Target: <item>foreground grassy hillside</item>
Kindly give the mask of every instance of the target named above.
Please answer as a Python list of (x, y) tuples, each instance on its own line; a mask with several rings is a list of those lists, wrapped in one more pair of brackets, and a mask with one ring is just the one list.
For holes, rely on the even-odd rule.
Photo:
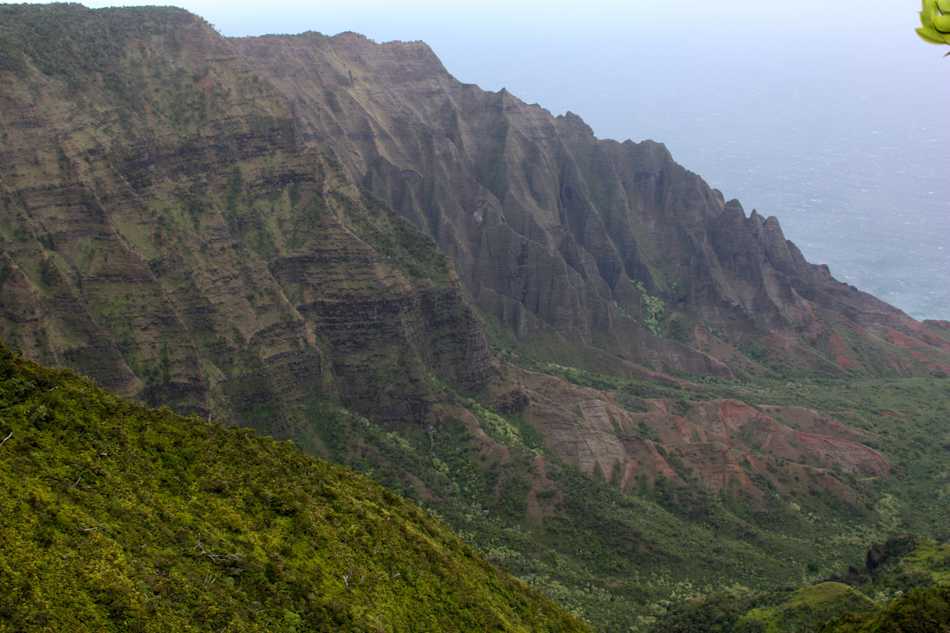
[(481, 559), (443, 525), (412, 504), (348, 470), (306, 457), (292, 446), (162, 410), (150, 410), (108, 394), (74, 374), (44, 369), (0, 348), (0, 564), (0, 632), (27, 631), (409, 631), (580, 631), (585, 626)]

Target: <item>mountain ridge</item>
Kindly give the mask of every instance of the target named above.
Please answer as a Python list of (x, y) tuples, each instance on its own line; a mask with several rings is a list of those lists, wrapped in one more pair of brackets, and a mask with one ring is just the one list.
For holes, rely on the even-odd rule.
[[(484, 277), (477, 252), (486, 231), (484, 205), (498, 213), (501, 235), (492, 235), (491, 242), (520, 241), (529, 261), (522, 265), (515, 254), (503, 266), (504, 271), (529, 277), (556, 274), (555, 279), (540, 282), (571, 287), (570, 274), (580, 272), (584, 283), (609, 304), (598, 308), (597, 331), (633, 359), (673, 369), (723, 371), (723, 365), (704, 360), (700, 349), (675, 349), (676, 341), (657, 342), (635, 324), (623, 323), (624, 315), (610, 309), (611, 301), (633, 315), (636, 291), (617, 287), (618, 275), (642, 284), (670, 305), (669, 283), (688, 284), (709, 275), (697, 269), (672, 282), (658, 277), (657, 262), (639, 256), (638, 251), (651, 248), (650, 240), (622, 219), (600, 218), (609, 210), (581, 190), (591, 188), (581, 183), (580, 215), (571, 220), (570, 203), (558, 194), (573, 195), (569, 179), (584, 171), (585, 153), (608, 171), (617, 173), (618, 154), (634, 152), (642, 155), (635, 159), (662, 170), (664, 164), (687, 180), (699, 177), (676, 165), (662, 144), (597, 140), (588, 126), (572, 113), (555, 117), (539, 106), (528, 106), (505, 91), (485, 93), (450, 76), (428, 48), (421, 58), (403, 47), (376, 45), (366, 38), (324, 37), (315, 41), (318, 48), (329, 48), (329, 55), (308, 61), (309, 77), (305, 68), (294, 70), (294, 87), (283, 86), (282, 91), (308, 101), (311, 110), (329, 110), (328, 119), (351, 115), (368, 127), (367, 135), (336, 138), (344, 154), (352, 155), (354, 178), (365, 178), (367, 188), (431, 235), (453, 259), (481, 311), (495, 316), (521, 336), (535, 318), (571, 338), (606, 347), (592, 340), (592, 317), (583, 315), (583, 303), (599, 299), (582, 297), (568, 288), (555, 298), (535, 297), (537, 281), (525, 280), (524, 297), (506, 281)], [(796, 247), (785, 240), (777, 220), (760, 218), (755, 212), (748, 219), (737, 217), (738, 203), (726, 204), (722, 196), (697, 179), (697, 196), (708, 199), (700, 216), (723, 219), (708, 229), (717, 255), (706, 268), (713, 271), (712, 285), (685, 299), (719, 322), (716, 326), (727, 326), (734, 317), (727, 314), (731, 307), (739, 308), (739, 325), (747, 329), (795, 326), (806, 334), (805, 348), (818, 344), (820, 354), (830, 358), (816, 366), (822, 371), (840, 372), (862, 364), (861, 360), (839, 352), (850, 345), (813, 314), (816, 310), (798, 291), (832, 304), (839, 311), (852, 311), (851, 320), (903, 331), (925, 339), (922, 349), (934, 344), (923, 328), (895, 309), (838, 283), (832, 284), (827, 268), (808, 266)], [(261, 38), (233, 39), (247, 56), (268, 63), (280, 55), (283, 71), (308, 54), (299, 44), (312, 45), (313, 38)], [(512, 160), (523, 160), (533, 152), (555, 167), (560, 153), (568, 156), (561, 164), (560, 185), (545, 189), (545, 174), (528, 183), (516, 163), (508, 165), (505, 152), (512, 152)], [(732, 288), (739, 269), (721, 258), (734, 258), (741, 253), (755, 269), (756, 260), (765, 262), (757, 288)], [(782, 354), (808, 363), (815, 353), (802, 348), (793, 330), (771, 345), (783, 344)], [(454, 185), (467, 193), (454, 196), (441, 190), (436, 153), (453, 164)], [(622, 204), (625, 198), (642, 206), (651, 204), (629, 186), (606, 205)], [(466, 175), (466, 162), (495, 164), (502, 181), (494, 182), (477, 167)], [(424, 129), (430, 148), (416, 148), (415, 137), (399, 138), (400, 130)], [(350, 130), (359, 126), (310, 123), (325, 138), (333, 138), (333, 129)], [(561, 214), (555, 225), (567, 228), (568, 235), (559, 236), (544, 227), (555, 210)], [(480, 150), (478, 139), (491, 138), (498, 132), (504, 148)], [(669, 244), (668, 252), (691, 251), (679, 238), (658, 236)], [(360, 80), (387, 87), (381, 93), (361, 93)], [(611, 222), (624, 243), (620, 244), (603, 231)], [(547, 301), (568, 312), (567, 316), (544, 306)], [(799, 279), (790, 287), (779, 278), (784, 275)], [(335, 96), (323, 103), (317, 89)], [(317, 87), (301, 92), (304, 78)], [(462, 212), (471, 214), (479, 228), (473, 228)], [(639, 349), (632, 351), (624, 339), (636, 340)], [(622, 329), (625, 336), (609, 338), (614, 328)], [(914, 371), (913, 364), (905, 363), (897, 371)], [(676, 195), (661, 186), (656, 195)], [(561, 267), (564, 272), (537, 270), (544, 267)], [(693, 361), (668, 357), (697, 355)], [(672, 210), (661, 211), (675, 224)], [(714, 301), (700, 295), (710, 293), (721, 298)], [(341, 95), (349, 100), (349, 106), (340, 106)], [(524, 170), (536, 169), (529, 161), (523, 164)], [(479, 151), (488, 153), (487, 160), (479, 160)], [(583, 182), (595, 179), (587, 170)], [(466, 125), (474, 130), (463, 138)], [(641, 308), (639, 321), (641, 325), (646, 321)], [(733, 305), (720, 308), (719, 300)], [(741, 244), (730, 245), (740, 235)], [(685, 201), (678, 208), (688, 208), (690, 203)]]
[[(257, 126), (253, 103), (263, 98), (271, 101), (278, 114), (252, 154), (279, 148), (306, 161), (282, 177), (299, 190), (305, 162), (327, 161), (324, 172), (341, 169), (333, 186), (338, 191), (346, 177), (362, 191), (349, 194), (369, 205), (380, 203), (431, 236), (458, 270), (461, 288), (481, 314), (530, 347), (536, 340), (551, 360), (576, 357), (579, 345), (614, 370), (676, 372), (722, 375), (762, 370), (776, 363), (789, 369), (829, 373), (946, 371), (950, 344), (935, 325), (921, 324), (869, 296), (832, 281), (826, 267), (808, 265), (774, 218), (743, 214), (742, 208), (675, 163), (661, 143), (601, 140), (572, 112), (554, 118), (539, 106), (528, 106), (506, 91), (487, 93), (452, 78), (430, 48), (422, 42), (378, 44), (351, 32), (329, 37), (314, 33), (288, 37), (220, 38), (206, 23), (184, 11), (168, 11), (172, 24), (154, 27), (180, 47), (195, 46), (180, 62), (208, 74), (220, 58), (237, 67), (260, 94), (245, 97), (242, 117)], [(229, 238), (253, 239), (259, 248), (273, 248), (273, 227), (261, 219), (229, 218)], [(118, 173), (138, 197), (147, 189), (154, 159), (130, 159)], [(140, 391), (142, 387), (112, 351), (114, 367), (107, 385)], [(233, 192), (197, 206), (240, 204), (244, 189), (231, 172), (219, 186)], [(197, 109), (227, 86), (215, 87), (213, 72), (197, 84), (202, 93), (189, 96)], [(121, 229), (118, 234), (137, 259), (156, 247)], [(67, 8), (95, 24), (104, 15), (140, 20), (144, 11), (90, 12)], [(173, 195), (195, 215), (196, 183)], [(128, 69), (107, 72), (121, 86)], [(592, 160), (609, 176), (605, 179), (590, 172)], [(101, 367), (77, 367), (105, 379)], [(159, 123), (153, 115), (143, 121), (145, 131)], [(203, 129), (193, 120), (185, 139)], [(79, 175), (80, 196), (91, 194)], [(247, 142), (234, 139), (227, 155)], [(190, 154), (200, 136), (182, 146)], [(8, 121), (8, 129), (35, 123)], [(622, 164), (635, 171), (622, 177)], [(500, 142), (491, 138), (499, 124)]]
[[(435, 510), (494, 560), (604, 628), (627, 626), (686, 583), (770, 583), (854, 556), (870, 536), (884, 536), (899, 509), (921, 504), (918, 486), (944, 489), (932, 450), (918, 448), (921, 435), (937, 433), (950, 331), (912, 321), (805, 262), (775, 221), (745, 212), (683, 167), (659, 143), (600, 141), (576, 115), (553, 116), (504, 92), (490, 93), (454, 79), (423, 44), (377, 45), (357, 34), (228, 39), (186, 11), (165, 9), (88, 10), (74, 5), (0, 7), (0, 337), (33, 359), (81, 370), (114, 392), (297, 441), (306, 451), (353, 466)], [(925, 532), (940, 522), (940, 508), (923, 509), (914, 521)]]

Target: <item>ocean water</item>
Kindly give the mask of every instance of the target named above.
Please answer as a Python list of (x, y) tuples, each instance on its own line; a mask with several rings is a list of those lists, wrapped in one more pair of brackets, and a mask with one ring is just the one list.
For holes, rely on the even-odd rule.
[(614, 21), (579, 22), (563, 37), (552, 39), (550, 32), (522, 30), (516, 36), (494, 26), (497, 38), (485, 55), (464, 55), (458, 42), (436, 41), (435, 48), (458, 77), (491, 88), (503, 86), (530, 102), (539, 102), (556, 114), (570, 109), (585, 118), (599, 136), (664, 141), (679, 162), (701, 175), (728, 198), (739, 198), (747, 210), (779, 217), (787, 237), (796, 243), (811, 262), (828, 264), (835, 276), (892, 303), (918, 319), (950, 319), (950, 58), (942, 57), (946, 50), (919, 42), (914, 33), (918, 1), (863, 2), (869, 13), (861, 14), (848, 7), (804, 2), (817, 12), (796, 20), (789, 17), (780, 30), (765, 18), (725, 22), (717, 28), (698, 29), (686, 22), (680, 29), (636, 15)]
[[(754, 207), (764, 214), (778, 216), (788, 238), (793, 240), (811, 261), (829, 264), (834, 275), (899, 307), (915, 317), (950, 319), (950, 134), (950, 99), (946, 103), (945, 125), (939, 117), (897, 116), (889, 120), (883, 116), (901, 105), (895, 101), (852, 103), (853, 118), (835, 118), (810, 91), (807, 100), (783, 100), (781, 107), (766, 107), (767, 98), (745, 108), (711, 107), (700, 114), (692, 124), (698, 132), (690, 133), (676, 127), (659, 132), (679, 160), (730, 196), (741, 199), (749, 212)], [(740, 129), (733, 120), (736, 111), (742, 112)], [(950, 84), (950, 59), (946, 78)]]

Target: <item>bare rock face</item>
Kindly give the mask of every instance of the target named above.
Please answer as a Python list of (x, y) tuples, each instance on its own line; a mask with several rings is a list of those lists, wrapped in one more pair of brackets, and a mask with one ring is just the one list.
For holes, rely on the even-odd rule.
[(732, 400), (679, 402), (662, 399), (639, 400), (635, 411), (602, 391), (573, 385), (550, 375), (521, 371), (509, 378), (518, 384), (529, 404), (524, 411), (525, 420), (539, 430), (551, 452), (586, 473), (599, 476), (624, 491), (639, 487), (654, 488), (658, 479), (758, 501), (767, 489), (789, 497), (821, 490), (846, 501), (855, 501), (855, 491), (833, 474), (842, 473), (876, 478), (888, 475), (892, 466), (880, 453), (865, 444), (874, 437), (814, 411), (797, 407), (755, 406)]

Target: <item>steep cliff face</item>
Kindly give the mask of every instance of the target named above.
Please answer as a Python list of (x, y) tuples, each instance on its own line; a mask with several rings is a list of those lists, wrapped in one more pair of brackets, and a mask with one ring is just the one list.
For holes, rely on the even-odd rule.
[[(775, 363), (829, 372), (858, 371), (910, 373), (947, 370), (950, 345), (937, 331), (832, 278), (826, 269), (808, 264), (772, 218), (750, 215), (674, 162), (662, 144), (599, 141), (575, 114), (555, 117), (504, 92), (492, 94), (454, 80), (424, 43), (377, 44), (355, 34), (225, 39), (187, 12), (45, 10), (4, 8), (2, 119), (3, 336), (40, 359), (74, 365), (113, 389), (188, 409), (291, 424), (315, 385), (365, 412), (395, 419), (426, 419), (429, 399), (426, 375), (432, 368), (466, 390), (478, 390), (489, 374), (486, 345), (468, 301), (522, 342), (545, 340), (544, 353), (563, 359), (582, 349), (617, 367), (725, 375)], [(400, 219), (432, 237), (450, 262)]]
[[(583, 345), (660, 370), (726, 374), (753, 361), (837, 373), (852, 370), (907, 373), (945, 370), (950, 349), (905, 314), (833, 279), (826, 267), (811, 265), (783, 234), (777, 219), (745, 214), (738, 202), (727, 202), (698, 176), (676, 164), (664, 146), (648, 141), (640, 143), (599, 140), (576, 114), (554, 117), (537, 105), (527, 105), (505, 91), (490, 93), (454, 80), (423, 42), (377, 44), (350, 32), (332, 38), (314, 34), (233, 40), (234, 48), (294, 103), (298, 126), (306, 142), (331, 146), (352, 179), (431, 235), (455, 263), (468, 291), (483, 311), (524, 340), (554, 330), (570, 346)], [(893, 342), (894, 333), (908, 338), (905, 345)], [(923, 354), (906, 354), (907, 345)]]
[[(384, 419), (421, 420), (429, 416), (428, 376), (434, 371), (463, 391), (479, 389), (488, 371), (487, 346), (452, 269), (428, 239), (384, 207), (363, 195), (320, 147), (301, 142), (291, 103), (202, 21), (179, 10), (92, 12), (77, 7), (52, 9), (4, 8), (4, 21), (16, 28), (6, 35), (0, 127), (3, 131), (0, 202), (3, 243), (0, 335), (34, 357), (86, 371), (110, 389), (190, 411), (213, 413), (288, 435), (315, 397), (338, 396), (361, 411)], [(42, 32), (51, 50), (32, 51), (28, 41)], [(88, 50), (105, 46), (101, 59), (88, 59)]]

